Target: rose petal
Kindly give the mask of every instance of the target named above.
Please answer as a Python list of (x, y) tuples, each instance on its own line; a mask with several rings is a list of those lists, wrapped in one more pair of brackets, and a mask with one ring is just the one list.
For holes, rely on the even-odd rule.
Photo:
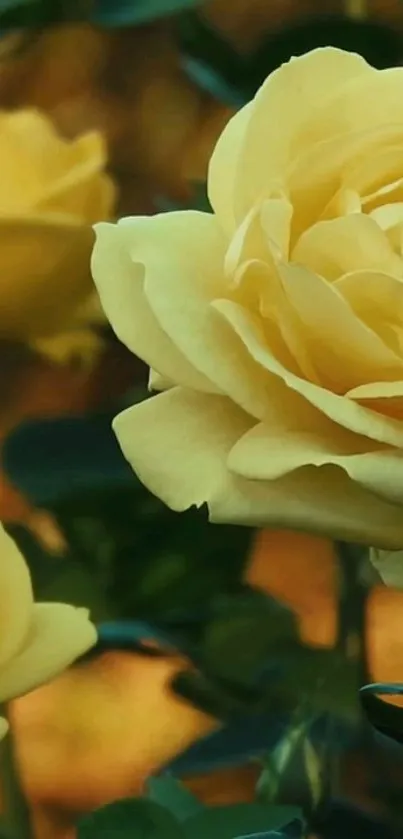
[(331, 220), (321, 221), (304, 232), (296, 244), (292, 254), (292, 260), (305, 266), (330, 281), (334, 281), (347, 272), (366, 270), (380, 271), (399, 276), (403, 276), (403, 261), (393, 250), (386, 236), (374, 219), (363, 214), (355, 213), (344, 217)]
[(379, 335), (384, 343), (396, 354), (403, 358), (403, 283), (400, 279), (381, 272), (363, 270), (346, 274), (335, 282), (334, 286), (344, 297), (352, 310), (362, 322)]
[(49, 681), (62, 672), (95, 644), (97, 637), (96, 629), (88, 617), (88, 610), (62, 604), (35, 604), (31, 616), (31, 623), (25, 646), (12, 660), (0, 668), (0, 702), (7, 701), (24, 694)]
[[(325, 123), (320, 115), (328, 100), (332, 101), (334, 95), (348, 87), (356, 77), (363, 77), (369, 87), (375, 72), (359, 55), (332, 48), (314, 50), (283, 65), (268, 77), (254, 99), (247, 126), (233, 175), (234, 215), (239, 223), (253, 205), (263, 197), (270, 195), (274, 186), (284, 183), (287, 168), (295, 156), (314, 143), (340, 132), (340, 126), (331, 127), (331, 116)], [(222, 140), (222, 157), (226, 148), (229, 152), (231, 137), (226, 142), (225, 131)]]
[[(126, 224), (115, 225), (106, 223), (101, 223), (95, 226), (96, 237), (91, 266), (94, 279), (105, 313), (118, 338), (135, 354), (166, 378), (182, 385), (201, 390), (214, 391), (214, 386), (189, 363), (161, 327), (151, 309), (144, 292), (144, 268), (141, 262), (143, 255), (141, 249), (136, 257), (131, 256), (144, 227), (148, 228), (152, 219), (143, 219), (139, 218), (129, 219)], [(160, 270), (165, 277), (165, 240), (157, 242), (159, 235), (158, 227), (152, 226), (151, 233), (155, 238), (157, 255), (161, 257)]]
[(338, 216), (337, 211), (330, 215), (331, 203), (336, 197), (341, 182), (355, 162), (365, 156), (372, 160), (387, 145), (403, 141), (403, 128), (402, 124), (388, 123), (371, 130), (357, 130), (323, 140), (299, 152), (298, 148), (290, 166), (287, 179), (290, 199), (294, 209), (292, 241), (297, 241), (299, 235), (323, 216), (332, 217)]
[(304, 267), (295, 265), (281, 265), (279, 271), (285, 293), (299, 320), (302, 336), (314, 365), (319, 372), (322, 385), (337, 393), (344, 393), (353, 387), (370, 382), (376, 379), (395, 380), (403, 377), (403, 359), (384, 343), (381, 337), (360, 320), (344, 298), (338, 289)]
[(267, 371), (278, 376), (292, 389), (303, 396), (314, 406), (324, 413), (327, 417), (348, 430), (373, 440), (399, 448), (403, 448), (403, 430), (402, 423), (394, 419), (383, 417), (352, 401), (322, 388), (311, 382), (300, 378), (288, 370), (284, 368), (268, 347), (260, 324), (250, 313), (233, 301), (215, 301), (214, 306), (231, 325), (243, 341), (253, 359)]
[(114, 428), (125, 455), (145, 485), (174, 510), (181, 511), (193, 505), (208, 504), (211, 521), (230, 522), (256, 527), (263, 526), (281, 527), (333, 534), (337, 537), (387, 547), (403, 545), (403, 520), (401, 509), (387, 503), (353, 483), (342, 470), (335, 467), (309, 468), (301, 469), (277, 481), (252, 481), (232, 475), (227, 466), (229, 452), (250, 427), (250, 419), (225, 398), (189, 392), (176, 388), (127, 410), (115, 419)]
[(24, 641), (29, 625), (33, 600), (31, 581), (29, 571), (24, 559), (13, 540), (0, 524), (0, 594), (1, 598), (0, 613), (0, 666), (17, 653)]
[(226, 233), (231, 234), (237, 225), (236, 216), (234, 212), (234, 198), (235, 186), (239, 171), (239, 161), (245, 136), (253, 108), (253, 101), (238, 111), (230, 120), (219, 138), (210, 161), (208, 175), (208, 196), (212, 207), (217, 215), (220, 224)]
[(387, 146), (379, 151), (374, 157), (369, 158), (365, 155), (349, 168), (344, 176), (342, 185), (346, 188), (351, 189), (355, 191), (364, 198), (372, 193), (376, 194), (387, 185), (401, 177), (400, 176), (403, 168), (403, 151), (401, 145)]
[(233, 447), (228, 458), (228, 468), (236, 474), (251, 480), (273, 481), (305, 466), (319, 467), (333, 465), (342, 468), (352, 481), (393, 503), (403, 505), (402, 487), (403, 479), (403, 450), (391, 450), (363, 437), (358, 436), (331, 422), (292, 391), (286, 393), (284, 385), (275, 387), (273, 382), (270, 388), (271, 394), (271, 412), (266, 421), (250, 429)]
[[(224, 243), (214, 215), (187, 211), (164, 214), (122, 225), (128, 237), (132, 259), (144, 265), (144, 289), (147, 300), (161, 328), (195, 369), (211, 383), (210, 390), (228, 395), (239, 405), (255, 417), (260, 418), (264, 415), (267, 398), (265, 376), (251, 360), (242, 343), (230, 328), (224, 328), (224, 323), (211, 306), (211, 301), (229, 292), (229, 284), (224, 275)], [(178, 375), (167, 369), (161, 351), (137, 313), (136, 320), (137, 331), (144, 330), (144, 345), (153, 350), (153, 358), (145, 358), (159, 373), (181, 385)], [(117, 298), (115, 288), (113, 298), (120, 310), (125, 309), (129, 314), (134, 304), (121, 294)], [(108, 313), (115, 327), (118, 319), (115, 307), (115, 318), (110, 308)], [(112, 275), (109, 268), (107, 280), (110, 284)]]
[(283, 197), (263, 201), (260, 205), (256, 205), (247, 215), (235, 233), (231, 241), (225, 257), (225, 272), (232, 275), (241, 267), (243, 263), (252, 260), (272, 261), (271, 248), (275, 249), (279, 258), (288, 259), (293, 208), (289, 201)]
[(361, 404), (381, 414), (401, 420), (403, 420), (403, 380), (396, 382), (375, 382), (355, 388), (345, 395), (349, 398), (357, 401)]
[[(213, 396), (203, 399), (200, 394), (179, 388), (175, 388), (125, 411), (115, 418), (113, 427), (125, 456), (140, 478), (154, 494), (163, 499), (166, 504), (176, 510), (181, 511), (193, 505), (200, 506), (220, 492), (220, 488), (226, 476), (225, 462), (220, 463), (216, 457), (216, 449), (229, 451), (234, 442), (251, 427), (253, 420), (225, 397)], [(163, 438), (167, 445), (163, 464), (160, 459)], [(188, 455), (192, 457), (192, 462), (186, 463)], [(179, 432), (178, 420), (183, 431)], [(163, 435), (158, 442), (158, 434)]]
[(268, 257), (267, 262), (251, 261), (242, 266), (235, 278), (232, 290), (232, 298), (242, 306), (264, 318), (265, 336), (267, 342), (274, 354), (285, 367), (297, 375), (301, 375), (318, 384), (320, 383), (318, 372), (309, 352), (304, 333), (295, 311), (285, 293), (278, 275), (278, 270), (270, 254), (271, 264)]

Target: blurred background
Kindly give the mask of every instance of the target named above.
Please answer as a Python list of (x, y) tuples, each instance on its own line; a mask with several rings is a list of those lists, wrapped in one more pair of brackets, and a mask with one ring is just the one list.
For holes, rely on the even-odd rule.
[[(28, 556), (37, 597), (90, 605), (96, 620), (185, 620), (184, 609), (198, 610), (216, 592), (236, 583), (252, 568), (255, 583), (270, 589), (265, 557), (279, 554), (280, 546), (264, 535), (234, 528), (208, 526), (204, 516), (172, 514), (143, 489), (123, 460), (109, 425), (122, 406), (147, 397), (147, 369), (112, 335), (98, 307), (89, 272), (93, 222), (127, 215), (148, 214), (179, 208), (208, 209), (206, 178), (209, 158), (220, 133), (234, 111), (251, 98), (268, 74), (292, 56), (329, 44), (359, 52), (378, 68), (400, 65), (403, 58), (403, 2), (397, 0), (159, 0), (0, 0), (0, 516)], [(144, 659), (125, 653), (108, 653), (98, 661), (81, 666), (51, 685), (13, 704), (19, 764), (39, 837), (70, 836), (75, 815), (114, 798), (139, 792), (146, 776), (185, 753), (177, 770), (205, 800), (245, 800), (252, 796), (258, 770), (247, 758), (256, 751), (256, 732), (229, 733), (226, 740), (211, 740), (185, 757), (194, 741), (216, 730), (216, 721), (171, 696), (166, 685), (175, 664)], [(345, 794), (372, 813), (381, 812), (385, 802), (373, 778), (367, 754), (355, 741), (343, 755), (342, 786)], [(334, 619), (332, 558), (328, 546), (315, 544), (316, 565), (310, 567), (310, 611), (320, 634)], [(296, 566), (307, 575), (313, 542), (295, 545), (291, 538), (281, 550), (289, 573), (277, 586), (282, 595), (298, 605)], [(399, 798), (403, 776), (400, 750), (391, 751), (384, 743), (377, 745), (389, 797)], [(384, 628), (383, 649), (387, 649), (392, 629)]]

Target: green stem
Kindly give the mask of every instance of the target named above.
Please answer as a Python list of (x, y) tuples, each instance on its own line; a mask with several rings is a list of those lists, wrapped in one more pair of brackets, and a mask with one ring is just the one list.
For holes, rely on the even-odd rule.
[[(1, 789), (3, 804), (3, 817), (7, 836), (11, 839), (34, 839), (34, 833), (31, 822), (30, 809), (21, 786), (17, 764), (13, 733), (10, 725), (10, 730), (0, 744), (0, 767)], [(0, 714), (8, 719), (7, 706), (0, 706)]]

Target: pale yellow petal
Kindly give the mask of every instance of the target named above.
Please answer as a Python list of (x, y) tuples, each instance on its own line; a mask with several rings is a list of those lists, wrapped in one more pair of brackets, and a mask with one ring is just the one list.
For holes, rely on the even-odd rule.
[[(391, 503), (398, 505), (403, 509), (402, 485), (403, 481), (403, 451), (380, 446), (369, 440), (335, 426), (323, 416), (311, 409), (311, 417), (301, 404), (302, 400), (294, 393), (286, 399), (273, 399), (272, 418), (254, 427), (235, 444), (228, 458), (229, 469), (244, 478), (255, 481), (274, 481), (305, 466), (322, 467), (332, 465), (341, 468), (353, 482)], [(330, 492), (329, 504), (333, 503)]]
[(363, 214), (355, 213), (344, 217), (319, 222), (304, 232), (298, 241), (292, 253), (292, 260), (302, 264), (329, 280), (334, 281), (347, 272), (366, 270), (380, 271), (398, 276), (403, 276), (403, 261), (394, 251), (384, 231), (379, 227), (374, 219)]
[(25, 639), (31, 617), (33, 598), (31, 582), (29, 571), (24, 559), (14, 541), (6, 532), (0, 523), (0, 661), (0, 667), (9, 659), (18, 652)]
[(375, 156), (368, 158), (365, 154), (349, 168), (344, 176), (342, 185), (346, 188), (353, 190), (364, 198), (373, 194), (377, 194), (379, 190), (383, 190), (388, 185), (400, 178), (403, 168), (403, 150), (401, 145), (383, 147)]
[(337, 393), (344, 393), (353, 387), (371, 382), (375, 379), (395, 380), (403, 377), (403, 360), (401, 354), (396, 353), (384, 343), (381, 337), (361, 321), (337, 288), (314, 273), (301, 266), (288, 264), (280, 266), (279, 271), (285, 293), (299, 320), (301, 334), (315, 367), (319, 373), (321, 384)]
[(218, 220), (224, 231), (231, 234), (237, 225), (235, 210), (235, 193), (236, 183), (239, 176), (239, 163), (245, 136), (253, 109), (253, 103), (249, 103), (234, 115), (229, 121), (217, 142), (209, 164), (208, 179), (208, 195), (211, 205), (217, 215)]
[(175, 510), (181, 511), (193, 505), (209, 504), (210, 520), (257, 527), (287, 528), (319, 533), (384, 547), (396, 547), (403, 544), (403, 521), (401, 509), (378, 498), (351, 481), (343, 470), (333, 466), (318, 468), (306, 467), (275, 481), (252, 481), (232, 474), (228, 468), (229, 452), (251, 426), (249, 419), (227, 399), (174, 389), (129, 409), (115, 419), (114, 428), (125, 455), (140, 478), (149, 489)]
[(88, 610), (62, 604), (47, 603), (34, 605), (29, 630), (24, 647), (13, 659), (0, 668), (0, 702), (7, 701), (27, 693), (52, 679), (62, 672), (96, 643), (97, 635), (95, 627), (89, 620)]
[(381, 382), (372, 383), (355, 388), (346, 394), (347, 397), (354, 400), (376, 412), (399, 420), (403, 420), (403, 381), (389, 382)]
[(283, 197), (266, 200), (252, 208), (232, 237), (230, 244), (225, 257), (225, 270), (227, 274), (234, 274), (243, 263), (251, 260), (274, 261), (270, 250), (274, 250), (279, 258), (288, 259), (293, 208), (289, 201)]
[[(317, 116), (323, 122), (323, 135), (327, 136), (345, 133), (356, 130), (365, 131), (372, 131), (382, 126), (403, 125), (403, 103), (401, 93), (403, 85), (403, 67), (395, 67), (385, 70), (352, 74), (349, 82), (338, 90), (334, 88), (331, 95), (323, 98), (322, 107), (318, 109)], [(309, 133), (309, 124), (307, 124), (307, 133)]]
[(182, 511), (193, 505), (199, 507), (206, 502), (210, 502), (218, 495), (226, 481), (226, 463), (217, 459), (217, 450), (227, 455), (235, 441), (252, 426), (253, 420), (227, 398), (201, 394), (180, 388), (173, 388), (119, 414), (113, 422), (113, 427), (125, 456), (142, 482), (169, 506), (178, 511)]
[(167, 390), (175, 386), (176, 383), (169, 379), (163, 376), (155, 370), (150, 369), (148, 383), (148, 389), (152, 392), (159, 392)]
[[(211, 384), (210, 391), (226, 394), (247, 411), (258, 418), (263, 417), (267, 398), (264, 373), (252, 362), (234, 331), (227, 327), (211, 306), (212, 299), (229, 293), (229, 285), (223, 270), (225, 242), (213, 215), (189, 211), (162, 214), (151, 218), (141, 218), (119, 225), (125, 233), (132, 260), (142, 264), (144, 273), (144, 293), (159, 325), (195, 370)], [(163, 367), (164, 358), (159, 350), (154, 359), (146, 358), (153, 368), (180, 384), (179, 376)], [(135, 310), (126, 295), (117, 297), (117, 287), (112, 285), (121, 312), (127, 306), (128, 313)], [(149, 333), (144, 332), (145, 346), (156, 351), (156, 346)], [(111, 269), (108, 265), (108, 283), (113, 284)], [(137, 313), (136, 324), (138, 329), (144, 328)], [(116, 327), (117, 318), (109, 311), (111, 321)]]
[[(140, 248), (137, 256), (134, 251), (143, 227), (143, 219), (139, 217), (117, 225), (102, 223), (95, 226), (96, 238), (91, 265), (93, 276), (105, 314), (119, 339), (135, 354), (166, 378), (184, 386), (192, 387), (198, 390), (214, 391), (214, 386), (190, 364), (161, 326), (151, 308), (144, 292), (145, 270), (142, 263), (143, 255)], [(159, 269), (165, 277), (165, 242), (159, 239), (158, 227), (154, 228), (157, 256), (161, 260)], [(145, 219), (146, 227), (150, 224), (151, 219)]]
[(403, 355), (403, 284), (402, 280), (382, 272), (368, 271), (365, 270), (347, 273), (333, 284), (343, 296), (352, 310), (368, 327), (379, 335), (387, 346), (402, 359)]
[(340, 132), (340, 125), (332, 126), (330, 117), (325, 123), (321, 115), (327, 103), (339, 91), (343, 92), (355, 78), (365, 78), (368, 87), (376, 73), (360, 56), (329, 47), (312, 51), (298, 58), (294, 58), (270, 75), (255, 97), (242, 144), (242, 153), (237, 156), (234, 214), (239, 223), (254, 204), (271, 193), (274, 185), (284, 183), (288, 166), (293, 159), (314, 143)]
[(260, 323), (248, 312), (236, 303), (229, 301), (217, 301), (214, 305), (237, 333), (258, 365), (269, 372), (280, 377), (287, 385), (305, 398), (334, 422), (355, 433), (379, 442), (403, 449), (403, 424), (397, 420), (381, 416), (349, 399), (331, 392), (297, 376), (283, 367), (268, 347)]
[(303, 150), (297, 150), (294, 158), (290, 165), (287, 178), (290, 199), (294, 207), (293, 226), (293, 243), (297, 240), (299, 235), (322, 217), (336, 217), (340, 212), (331, 212), (333, 200), (338, 201), (337, 194), (340, 190), (340, 185), (352, 166), (364, 156), (372, 160), (385, 146), (403, 141), (403, 124), (388, 123), (372, 130), (368, 129), (354, 131), (325, 139), (310, 146)]
[(235, 277), (232, 288), (231, 298), (250, 311), (258, 315), (265, 332), (265, 338), (272, 351), (285, 367), (297, 375), (302, 375), (319, 384), (319, 375), (310, 355), (303, 330), (295, 311), (285, 293), (278, 274), (278, 270), (271, 256), (271, 262), (252, 261), (244, 264)]
[(348, 392), (347, 397), (354, 399), (367, 399), (365, 400), (375, 399), (401, 397), (403, 396), (403, 380), (388, 382), (384, 381), (374, 382), (357, 387)]

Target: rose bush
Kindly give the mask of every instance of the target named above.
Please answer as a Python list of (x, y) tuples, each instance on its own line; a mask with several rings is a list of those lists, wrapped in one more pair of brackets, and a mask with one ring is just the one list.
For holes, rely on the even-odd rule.
[(105, 153), (101, 136), (95, 132), (86, 134), (73, 141), (64, 140), (58, 135), (48, 118), (33, 109), (0, 114), (0, 157), (2, 173), (2, 186), (0, 198), (0, 337), (20, 340), (33, 344), (43, 341), (50, 354), (56, 337), (55, 354), (60, 356), (82, 346), (86, 350), (91, 343), (85, 331), (89, 324), (100, 319), (96, 304), (89, 263), (93, 240), (92, 223), (110, 217), (114, 196), (112, 183), (104, 172)]
[[(0, 703), (25, 694), (55, 677), (68, 667), (73, 661), (88, 650), (96, 641), (96, 629), (88, 618), (88, 610), (62, 604), (34, 603), (30, 575), (24, 560), (14, 542), (0, 524)], [(4, 719), (0, 718), (0, 737), (6, 733), (8, 727)]]
[(120, 339), (151, 366), (151, 388), (164, 392), (118, 415), (114, 426), (124, 453), (145, 485), (177, 511), (207, 502), (212, 520), (317, 531), (386, 548), (403, 546), (403, 70), (376, 71), (357, 55), (327, 47), (290, 61), (270, 76), (252, 101), (229, 122), (214, 151), (209, 170), (209, 194), (214, 213), (180, 212), (148, 218), (124, 219), (116, 225), (98, 224), (92, 270), (106, 314)]

